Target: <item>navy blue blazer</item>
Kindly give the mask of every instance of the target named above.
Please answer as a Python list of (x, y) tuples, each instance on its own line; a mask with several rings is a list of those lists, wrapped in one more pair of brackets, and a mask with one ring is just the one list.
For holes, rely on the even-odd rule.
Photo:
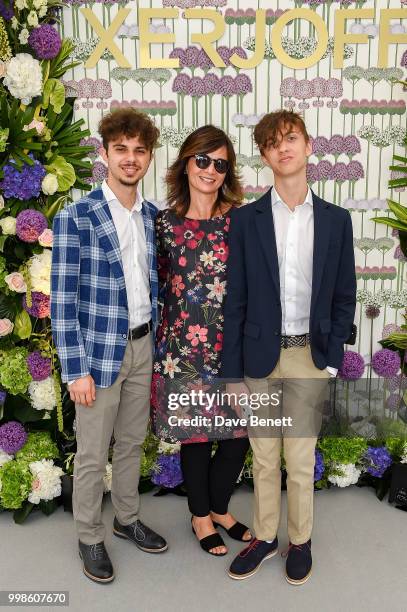
[[(225, 378), (241, 378), (245, 375), (255, 378), (265, 377), (273, 371), (279, 359), (282, 321), (278, 259), (271, 203), (271, 189), (257, 201), (232, 211), (230, 224), (227, 293), (224, 308), (224, 329), (221, 376)], [(351, 218), (348, 211), (323, 200), (313, 193), (314, 231), (313, 273), (310, 315), (310, 341), (313, 360), (317, 368), (324, 369), (327, 365), (340, 369), (343, 358), (343, 346), (350, 335), (356, 307), (356, 283), (352, 225)]]

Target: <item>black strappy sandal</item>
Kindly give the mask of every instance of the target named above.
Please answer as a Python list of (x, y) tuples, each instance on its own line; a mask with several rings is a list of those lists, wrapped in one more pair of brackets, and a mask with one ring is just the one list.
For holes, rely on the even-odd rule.
[[(211, 552), (211, 549), (222, 546), (226, 546), (220, 534), (216, 533), (205, 537), (200, 540), (198, 540), (200, 545), (203, 550), (213, 556), (218, 557), (225, 556), (228, 552), (218, 553)], [(196, 533), (192, 523), (193, 518), (191, 515), (191, 525), (193, 534), (196, 536)]]
[(216, 528), (220, 527), (225, 530), (230, 537), (235, 540), (249, 543), (250, 539), (247, 540), (243, 539), (243, 537), (247, 531), (250, 533), (250, 528), (238, 521), (231, 527), (231, 528), (227, 529), (220, 524), (215, 522), (213, 522), (214, 527)]

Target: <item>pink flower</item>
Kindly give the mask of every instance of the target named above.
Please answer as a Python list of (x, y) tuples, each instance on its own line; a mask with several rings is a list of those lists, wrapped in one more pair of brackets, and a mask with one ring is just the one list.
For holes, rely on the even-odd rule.
[(185, 321), (185, 320), (189, 318), (189, 313), (185, 311), (181, 311), (180, 315), (181, 319)]
[(223, 335), (222, 333), (218, 333), (217, 336), (217, 341), (214, 346), (214, 350), (218, 352), (219, 352), (222, 350), (223, 342)]
[(200, 326), (198, 323), (196, 326), (192, 325), (187, 328), (189, 332), (186, 336), (187, 339), (191, 341), (191, 345), (195, 347), (201, 342), (203, 343), (207, 341), (207, 337), (208, 329)]
[(4, 319), (0, 319), (0, 337), (3, 337), (10, 334), (13, 331), (14, 325), (9, 319), (5, 318)]
[(199, 230), (199, 221), (190, 219), (186, 219), (182, 225), (178, 225), (174, 227), (175, 241), (177, 245), (182, 245), (186, 243), (187, 248), (194, 249), (197, 247), (198, 243), (205, 235), (203, 231)]
[(52, 247), (53, 243), (53, 231), (50, 229), (45, 229), (41, 234), (38, 239), (39, 244), (44, 247)]
[(5, 277), (4, 279), (10, 289), (18, 293), (24, 293), (27, 291), (27, 287), (24, 278), (22, 274), (18, 272), (13, 272)]
[(185, 267), (187, 264), (187, 260), (185, 256), (181, 256), (181, 258), (180, 256), (178, 262), (180, 266)]
[(179, 297), (181, 296), (181, 292), (184, 288), (185, 290), (185, 285), (182, 281), (182, 276), (180, 275), (175, 275), (172, 279), (172, 293), (175, 293), (176, 296)]

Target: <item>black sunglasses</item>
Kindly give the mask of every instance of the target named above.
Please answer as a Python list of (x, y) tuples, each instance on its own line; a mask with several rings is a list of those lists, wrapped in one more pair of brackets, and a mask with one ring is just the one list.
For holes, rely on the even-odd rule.
[(214, 159), (203, 153), (198, 153), (193, 156), (195, 160), (197, 167), (203, 170), (209, 167), (213, 161), (215, 169), (219, 174), (225, 174), (229, 168), (229, 164), (228, 160), (220, 158), (218, 159)]

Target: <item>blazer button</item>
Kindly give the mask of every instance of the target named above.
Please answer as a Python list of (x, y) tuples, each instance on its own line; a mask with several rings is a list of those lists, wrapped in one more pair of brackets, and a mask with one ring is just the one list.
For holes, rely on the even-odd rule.
[(275, 336), (279, 336), (280, 334), (280, 332), (276, 331), (274, 333)]
[(127, 335), (125, 334), (122, 335), (123, 339), (127, 339)]

